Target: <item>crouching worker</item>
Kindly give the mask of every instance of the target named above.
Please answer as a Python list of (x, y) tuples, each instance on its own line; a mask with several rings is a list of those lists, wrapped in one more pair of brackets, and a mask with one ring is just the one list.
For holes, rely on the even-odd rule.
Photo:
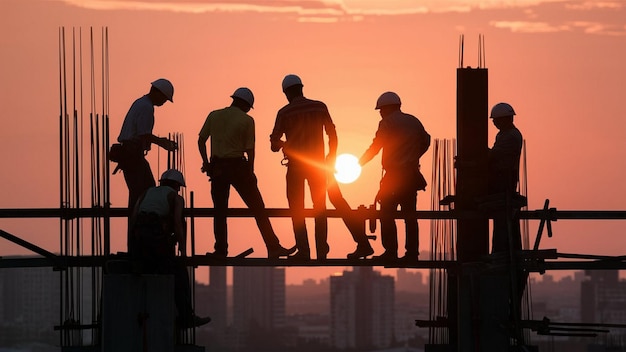
[(164, 172), (160, 179), (160, 185), (146, 190), (136, 203), (131, 216), (131, 224), (133, 247), (132, 256), (142, 264), (142, 273), (157, 274), (173, 274), (175, 282), (175, 302), (178, 313), (178, 325), (182, 328), (186, 328), (203, 325), (211, 321), (209, 317), (199, 317), (195, 315), (192, 308), (189, 278), (184, 262), (176, 257), (176, 245), (178, 245), (178, 251), (182, 257), (186, 257), (186, 234), (185, 221), (183, 216), (184, 198), (178, 194), (181, 186), (185, 186), (184, 176), (177, 170), (171, 169)]

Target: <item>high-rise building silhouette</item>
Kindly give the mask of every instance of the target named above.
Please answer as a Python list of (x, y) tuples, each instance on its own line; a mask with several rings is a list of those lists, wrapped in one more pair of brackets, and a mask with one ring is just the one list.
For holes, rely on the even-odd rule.
[(224, 331), (226, 328), (228, 319), (227, 308), (227, 266), (211, 266), (209, 269), (209, 301), (210, 303), (207, 310), (208, 314), (212, 319), (211, 326), (215, 331)]
[(404, 268), (399, 268), (397, 271), (396, 290), (399, 291), (418, 292), (422, 292), (427, 291), (428, 288), (424, 282), (423, 275), (422, 271), (410, 271)]
[(52, 343), (58, 342), (58, 332), (53, 331), (53, 326), (59, 324), (59, 301), (61, 297), (59, 275), (50, 268), (42, 267), (40, 268), (14, 268), (0, 270), (0, 332), (0, 342), (13, 342), (36, 341)]
[(238, 345), (249, 343), (255, 339), (263, 339), (265, 343), (271, 343), (272, 336), (279, 337), (278, 332), (285, 327), (285, 303), (286, 295), (285, 272), (285, 268), (263, 267), (233, 267), (233, 326), (238, 333), (239, 338)]
[(333, 347), (341, 349), (355, 349), (360, 350), (372, 348), (382, 348), (389, 347), (393, 341), (394, 313), (394, 277), (382, 275), (371, 267), (354, 267), (352, 271), (344, 271), (343, 275), (331, 277), (330, 287), (331, 301), (331, 342)]
[(581, 321), (586, 322), (609, 323), (617, 323), (622, 324), (626, 319), (626, 281), (619, 281), (619, 270), (604, 270), (600, 271), (594, 270), (587, 270), (585, 273), (589, 278), (581, 283)]

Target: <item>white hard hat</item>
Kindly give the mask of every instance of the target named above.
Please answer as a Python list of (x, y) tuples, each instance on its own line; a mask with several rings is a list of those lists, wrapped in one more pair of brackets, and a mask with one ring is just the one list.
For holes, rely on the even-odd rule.
[(186, 187), (185, 181), (183, 176), (181, 172), (175, 169), (167, 169), (162, 175), (160, 181), (167, 180), (175, 181), (176, 182), (180, 184), (181, 186)]
[(303, 84), (299, 76), (292, 74), (290, 74), (285, 76), (282, 82), (282, 88), (283, 92), (288, 88), (295, 85), (303, 85)]
[(493, 106), (492, 110), (491, 111), (490, 118), (504, 117), (508, 116), (512, 116), (516, 115), (514, 110), (512, 106), (507, 103), (502, 102)]
[(152, 82), (151, 85), (156, 88), (164, 94), (170, 102), (173, 102), (174, 87), (170, 81), (166, 79), (161, 78)]
[(382, 94), (381, 95), (377, 100), (375, 109), (379, 109), (384, 106), (391, 105), (401, 105), (401, 101), (399, 96), (395, 93), (389, 91)]
[(248, 103), (250, 107), (253, 107), (254, 100), (254, 96), (251, 90), (245, 87), (241, 87), (241, 88), (236, 89), (234, 93), (231, 96), (231, 98), (239, 98), (243, 100)]

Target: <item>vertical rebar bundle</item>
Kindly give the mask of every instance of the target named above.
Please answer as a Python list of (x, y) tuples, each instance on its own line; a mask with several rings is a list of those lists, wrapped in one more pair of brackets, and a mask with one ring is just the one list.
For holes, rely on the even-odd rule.
[[(59, 66), (60, 110), (59, 121), (60, 141), (59, 145), (60, 165), (60, 207), (63, 211), (60, 221), (60, 254), (66, 256), (99, 256), (109, 254), (109, 232), (110, 222), (106, 211), (110, 208), (109, 167), (107, 156), (109, 141), (109, 83), (108, 34), (107, 28), (102, 29), (98, 54), (93, 28), (89, 29), (89, 39), (84, 39), (82, 29), (73, 28), (70, 36), (62, 26), (59, 30)], [(99, 319), (101, 268), (89, 268), (71, 267), (60, 271), (61, 289), (60, 320), (61, 336), (61, 346), (74, 346), (96, 342), (98, 335), (95, 322)], [(90, 207), (104, 209), (104, 216), (95, 216), (89, 219), (79, 218), (71, 215), (72, 210), (81, 209), (88, 201)], [(84, 299), (90, 299), (91, 311), (83, 311)], [(85, 176), (89, 174), (89, 185), (84, 184)], [(90, 46), (88, 50), (82, 49), (85, 42)], [(84, 332), (91, 329), (91, 336)], [(91, 231), (83, 231), (87, 225)]]
[[(433, 155), (431, 205), (431, 210), (450, 210), (454, 203), (440, 202), (447, 196), (455, 195), (456, 190), (456, 174), (454, 168), (454, 155), (456, 155), (456, 144), (454, 140), (442, 140), (436, 139), (433, 145)], [(432, 219), (431, 224), (431, 260), (450, 261), (456, 260), (456, 219)], [(448, 278), (446, 269), (431, 269), (429, 274), (430, 292), (429, 316), (432, 322), (448, 316), (447, 296), (448, 288)], [(444, 327), (429, 327), (429, 344), (448, 344), (448, 329)]]

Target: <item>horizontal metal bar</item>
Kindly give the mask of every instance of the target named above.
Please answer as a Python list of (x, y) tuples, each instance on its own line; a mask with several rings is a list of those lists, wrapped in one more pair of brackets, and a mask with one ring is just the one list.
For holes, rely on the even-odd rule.
[[(203, 255), (197, 255), (184, 258), (186, 265), (191, 266), (278, 266), (286, 267), (353, 266), (378, 266), (392, 268), (439, 269), (453, 269), (462, 264), (455, 261), (443, 261), (421, 260), (413, 263), (391, 262), (378, 259), (354, 259), (332, 258), (324, 260), (316, 260), (302, 261), (285, 258), (278, 259), (229, 257), (223, 261)], [(0, 257), (0, 268), (33, 267), (52, 267), (57, 270), (72, 267), (103, 267), (108, 260), (128, 260), (128, 256), (124, 254), (115, 254), (110, 256), (56, 256), (52, 258), (38, 257)], [(543, 272), (549, 270), (597, 270), (626, 269), (626, 261), (618, 261), (602, 260), (600, 261), (542, 261), (538, 262), (528, 261), (523, 262), (519, 265), (529, 272)]]
[[(324, 260), (312, 260), (306, 261), (283, 258), (279, 259), (230, 257), (221, 260), (202, 255), (198, 255), (184, 258), (185, 264), (189, 266), (262, 266), (297, 267), (342, 266), (379, 266), (393, 268), (399, 267), (412, 268), (448, 268), (458, 265), (452, 261), (419, 261), (405, 265), (399, 262), (393, 263), (378, 259), (354, 259), (332, 258)], [(58, 256), (54, 258), (30, 257), (32, 258), (18, 257), (0, 257), (0, 268), (33, 267), (54, 267), (58, 269), (70, 267), (89, 267), (104, 266), (107, 261), (122, 260), (126, 261), (130, 259), (125, 255), (112, 255), (108, 257), (102, 256)]]
[(605, 328), (619, 328), (621, 329), (626, 328), (626, 324), (604, 323), (587, 323), (553, 322), (548, 319), (545, 317), (541, 320), (521, 320), (521, 327), (535, 331), (540, 335), (547, 335), (560, 334), (553, 331), (561, 331), (570, 332), (567, 334), (576, 333), (574, 332), (582, 333), (586, 332), (591, 333), (595, 333), (597, 332), (606, 333), (610, 331)]
[[(36, 208), (22, 209), (18, 208), (8, 209), (0, 209), (0, 218), (58, 218), (65, 219), (99, 217), (128, 217), (128, 208), (97, 208)], [(547, 210), (541, 210), (519, 211), (520, 219), (539, 220), (543, 219), (552, 221), (561, 220), (626, 220), (626, 211), (618, 210), (560, 210), (551, 209)], [(419, 210), (409, 213), (419, 219), (457, 219), (490, 218), (490, 214), (486, 211), (436, 210)], [(212, 217), (216, 214), (214, 208), (184, 208), (184, 215), (188, 217)], [(380, 218), (380, 210), (360, 209), (350, 210), (350, 214), (365, 218)], [(226, 216), (233, 217), (253, 217), (254, 213), (249, 208), (229, 208)], [(269, 217), (291, 217), (291, 210), (282, 208), (266, 208)], [(326, 216), (333, 218), (340, 217), (345, 214), (334, 209), (327, 209)], [(305, 209), (305, 216), (313, 217), (316, 212), (312, 209)], [(402, 211), (397, 211), (395, 218), (403, 218), (407, 216)]]
[[(65, 219), (80, 218), (103, 217), (107, 215), (110, 217), (128, 217), (128, 208), (111, 208), (106, 210), (103, 208), (69, 208), (65, 209), (49, 208), (34, 208), (32, 209), (0, 209), (0, 218), (60, 218)], [(411, 214), (421, 219), (444, 219), (485, 217), (485, 214), (481, 212), (435, 211), (416, 211)], [(216, 214), (214, 208), (185, 208), (183, 214), (187, 217), (212, 217)], [(248, 208), (229, 208), (227, 211), (227, 217), (254, 217), (254, 212)], [(380, 210), (358, 209), (350, 210), (350, 215), (354, 215), (366, 218), (379, 218)], [(266, 213), (271, 217), (291, 217), (292, 213), (289, 209), (273, 208), (267, 208)], [(346, 214), (334, 209), (327, 209), (325, 214), (329, 217), (341, 217)], [(312, 217), (316, 214), (314, 209), (304, 209), (305, 216)], [(401, 211), (397, 211), (397, 218), (403, 218), (407, 215)]]
[(521, 264), (526, 270), (534, 272), (542, 272), (550, 270), (621, 270), (626, 269), (626, 261), (600, 260), (602, 261), (547, 261), (540, 263), (535, 263), (535, 264), (528, 262)]
[(52, 328), (56, 331), (65, 330), (86, 330), (100, 328), (100, 324), (68, 324), (64, 325), (56, 325)]

